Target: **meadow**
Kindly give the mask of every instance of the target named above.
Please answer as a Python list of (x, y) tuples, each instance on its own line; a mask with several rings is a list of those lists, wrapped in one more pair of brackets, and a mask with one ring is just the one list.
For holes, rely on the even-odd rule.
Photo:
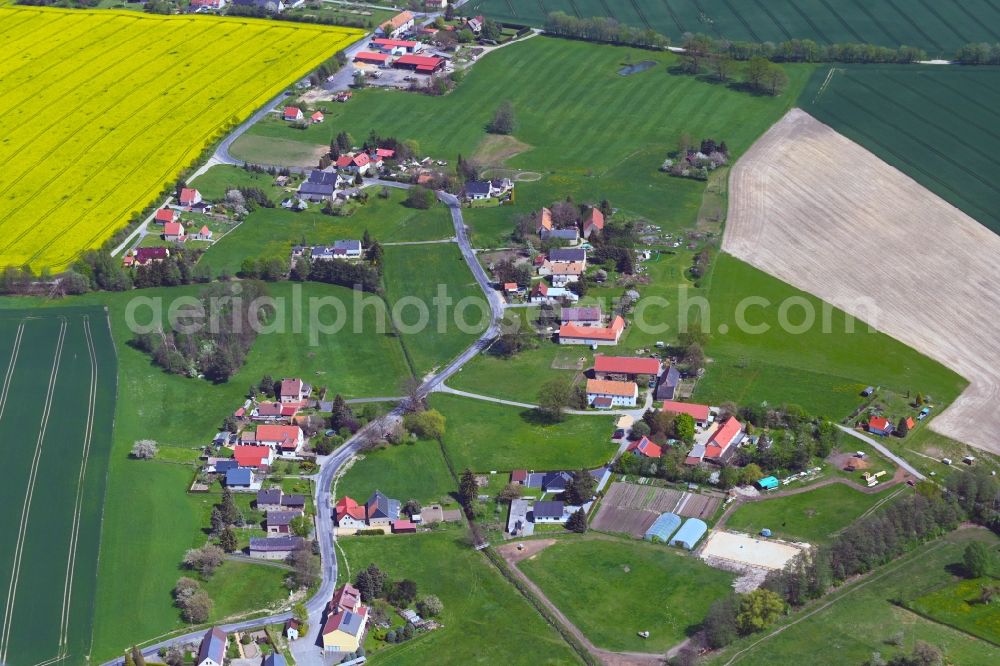
[(445, 661), (466, 664), (561, 664), (578, 661), (571, 649), (514, 588), (506, 582), (485, 557), (471, 548), (464, 534), (452, 531), (391, 537), (366, 537), (338, 541), (340, 583), (352, 580), (359, 569), (375, 563), (393, 580), (408, 578), (417, 584), (418, 596), (437, 595), (443, 603), (444, 610), (439, 620), (444, 627), (408, 642), (379, 651), (379, 661), (403, 665)]
[(0, 439), (5, 445), (5, 481), (0, 486), (0, 500), (5, 508), (0, 523), (6, 537), (0, 549), (0, 587), (4, 612), (0, 627), (0, 662), (8, 664), (38, 663), (56, 659), (83, 664), (90, 649), (102, 511), (111, 445), (116, 386), (116, 360), (105, 313), (99, 308), (57, 308), (43, 312), (28, 310), (0, 310), (0, 360), (4, 374), (0, 391)]
[[(729, 399), (740, 404), (797, 403), (811, 413), (841, 419), (860, 404), (859, 392), (868, 385), (879, 385), (901, 394), (921, 392), (932, 395), (937, 403), (951, 403), (966, 384), (956, 373), (883, 334), (869, 331), (866, 323), (855, 320), (852, 333), (846, 314), (725, 253), (715, 257), (706, 296), (709, 305), (710, 325), (704, 329), (712, 332), (705, 350), (710, 362), (705, 376), (697, 385), (694, 398), (715, 404)], [(799, 334), (780, 326), (780, 304), (791, 298), (806, 299), (816, 316), (816, 324)], [(736, 315), (739, 304), (749, 297), (764, 298), (770, 303), (766, 307), (752, 306), (744, 311), (747, 324), (768, 326), (765, 334), (740, 329)], [(800, 324), (803, 308), (795, 307), (788, 310), (788, 322)], [(691, 308), (692, 317), (699, 314), (698, 308)], [(830, 324), (823, 330), (823, 318)]]
[(19, 6), (0, 8), (0, 137), (0, 224), (4, 237), (0, 249), (4, 264), (60, 269), (69, 265), (82, 250), (98, 246), (147, 206), (222, 132), (279, 93), (287, 85), (357, 38), (359, 31), (344, 28), (223, 18), (202, 15), (164, 16), (112, 10), (62, 10)]
[(981, 603), (981, 592), (984, 587), (998, 585), (998, 577), (984, 577), (975, 579), (961, 579), (941, 587), (909, 602), (907, 607), (928, 618), (961, 630), (990, 642), (1000, 648), (1000, 615), (992, 604)]
[(842, 484), (836, 483), (798, 494), (745, 503), (731, 514), (726, 523), (727, 528), (755, 535), (765, 528), (770, 529), (775, 537), (793, 541), (803, 541), (812, 544), (824, 544), (829, 542), (835, 534), (877, 505), (882, 506), (882, 502), (897, 491), (898, 487), (889, 488), (875, 494), (867, 494)]
[[(695, 557), (663, 545), (600, 536), (581, 539), (562, 539), (517, 565), (573, 623), (598, 647), (618, 651), (652, 652), (665, 650), (682, 641), (696, 631), (712, 602), (729, 594), (734, 577), (731, 573), (711, 568)], [(640, 631), (649, 631), (650, 637), (646, 640), (636, 634)]]
[(847, 66), (819, 69), (802, 93), (799, 104), (813, 116), (870, 151), (1000, 235), (1000, 215), (995, 204), (1000, 196), (1000, 113), (997, 102), (1000, 91), (996, 82), (1000, 69), (968, 67)]
[(456, 491), (457, 486), (448, 469), (437, 441), (408, 442), (368, 452), (358, 457), (336, 485), (336, 497), (349, 496), (361, 502), (366, 501), (376, 489), (405, 503), (408, 499), (416, 499), (423, 505), (440, 502)]
[(895, 601), (914, 598), (955, 580), (952, 571), (961, 566), (962, 553), (969, 540), (980, 540), (996, 546), (997, 538), (986, 530), (970, 529), (955, 532), (918, 548), (913, 552), (829, 594), (821, 606), (808, 608), (804, 613), (794, 613), (779, 624), (780, 633), (755, 634), (714, 655), (708, 663), (717, 664), (762, 665), (780, 663), (811, 663), (817, 660), (817, 646), (822, 646), (825, 653), (836, 654), (838, 663), (861, 664), (877, 651), (886, 660), (911, 652), (917, 639), (936, 646), (944, 652), (946, 664), (985, 664), (1000, 661), (1000, 648), (939, 623), (934, 622), (900, 607)]
[(616, 2), (605, 0), (473, 0), (462, 7), (462, 13), (471, 16), (481, 14), (512, 23), (542, 25), (548, 13), (558, 11), (584, 18), (605, 16), (635, 27), (651, 29), (679, 41), (685, 32), (700, 33), (736, 41), (777, 42), (794, 38), (809, 39), (822, 43), (871, 43), (891, 47), (906, 45), (923, 48), (933, 56), (948, 56), (965, 43), (998, 40), (997, 22), (1000, 18), (1000, 8), (986, 0), (953, 0), (905, 2), (898, 0), (847, 0), (839, 3), (826, 0), (756, 0), (740, 3), (729, 0), (632, 0)]
[[(657, 170), (682, 133), (726, 141), (735, 158), (790, 107), (813, 70), (810, 65), (786, 67), (792, 83), (780, 97), (755, 96), (667, 71), (679, 61), (674, 55), (539, 36), (494, 52), (476, 64), (456, 89), (444, 98), (373, 89), (358, 90), (348, 104), (320, 103), (327, 120), (302, 131), (274, 118), (260, 122), (233, 144), (233, 155), (248, 159), (266, 150), (265, 139), (303, 142), (314, 148), (325, 146), (341, 131), (347, 131), (357, 142), (374, 130), (380, 135), (418, 142), (420, 154), (454, 162), (458, 155), (473, 156), (483, 164), (540, 173), (542, 180), (518, 184), (515, 206), (467, 211), (467, 224), (490, 246), (502, 239), (505, 220), (511, 230), (513, 217), (572, 195), (578, 201), (599, 201), (606, 197), (625, 214), (645, 217), (669, 230), (691, 227), (701, 202), (703, 183), (665, 176)], [(500, 140), (484, 131), (496, 108), (506, 98), (514, 105), (517, 124), (513, 137)], [(617, 74), (623, 62), (654, 59), (658, 67), (626, 78)], [(254, 153), (245, 152), (252, 140)]]
[(444, 439), (444, 448), (456, 472), (468, 468), (477, 472), (506, 471), (518, 468), (540, 470), (595, 468), (607, 463), (618, 447), (610, 439), (613, 429), (613, 419), (609, 416), (567, 416), (563, 422), (555, 424), (540, 423), (533, 411), (448, 394), (432, 394), (429, 406), (440, 411), (448, 419)]

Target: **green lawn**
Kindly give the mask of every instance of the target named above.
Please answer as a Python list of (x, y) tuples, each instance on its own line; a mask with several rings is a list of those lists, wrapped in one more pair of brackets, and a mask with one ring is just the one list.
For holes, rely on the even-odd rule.
[(274, 184), (275, 176), (268, 173), (250, 171), (237, 166), (218, 164), (213, 166), (193, 180), (189, 182), (190, 186), (197, 188), (205, 200), (212, 201), (220, 201), (224, 199), (227, 191), (241, 187), (255, 187), (261, 189), (273, 200), (279, 202), (285, 195), (285, 189)]
[[(852, 584), (834, 591), (824, 599), (822, 609), (806, 617), (801, 613), (792, 614), (785, 622), (783, 630), (760, 641), (763, 635), (756, 634), (740, 641), (711, 658), (713, 664), (765, 665), (778, 664), (816, 663), (818, 646), (824, 654), (836, 655), (836, 663), (861, 664), (877, 651), (887, 660), (912, 651), (915, 641), (920, 640), (933, 644), (945, 652), (945, 664), (987, 664), (1000, 662), (1000, 647), (972, 638), (967, 634), (924, 618), (896, 605), (893, 600), (915, 598), (955, 580), (951, 571), (961, 563), (963, 550), (970, 540), (981, 540), (997, 545), (997, 538), (985, 530), (962, 530), (923, 546), (901, 559), (878, 569)], [(896, 647), (888, 642), (898, 636), (902, 638), (902, 646)]]
[(442, 501), (456, 490), (456, 485), (445, 463), (437, 441), (419, 441), (401, 444), (363, 454), (337, 483), (336, 494), (338, 498), (347, 495), (363, 503), (377, 489), (405, 503), (409, 499), (416, 499), (424, 505)]
[(1000, 614), (994, 604), (985, 604), (980, 601), (981, 590), (986, 586), (997, 586), (1000, 582), (997, 578), (986, 577), (975, 579), (961, 579), (953, 582), (909, 602), (908, 607), (924, 616), (991, 642), (1000, 648)]
[(444, 443), (455, 470), (470, 468), (477, 472), (504, 471), (520, 468), (540, 470), (595, 468), (608, 462), (617, 448), (609, 439), (613, 431), (613, 419), (609, 416), (567, 416), (561, 424), (539, 424), (533, 411), (445, 394), (434, 394), (430, 401), (431, 407), (439, 410), (448, 418)]
[(873, 494), (867, 494), (839, 483), (825, 486), (803, 493), (743, 504), (729, 518), (726, 524), (727, 528), (754, 534), (765, 528), (770, 529), (776, 538), (819, 544), (828, 543), (835, 534), (846, 527), (871, 508), (897, 491), (898, 486)]
[(585, 359), (582, 365), (585, 371), (593, 366), (593, 352), (582, 346), (562, 346), (548, 340), (541, 340), (537, 348), (523, 351), (510, 358), (489, 354), (481, 354), (464, 366), (447, 384), (453, 388), (513, 401), (535, 404), (538, 398), (539, 387), (552, 378), (562, 376), (572, 379), (579, 374), (576, 369), (560, 369), (564, 365), (581, 358)]
[(469, 346), (488, 325), (490, 317), (488, 304), (455, 244), (434, 244), (421, 246), (386, 247), (384, 258), (384, 282), (387, 299), (392, 309), (401, 340), (418, 375), (422, 375), (448, 362)]
[[(269, 164), (294, 167), (316, 167), (321, 156), (328, 151), (328, 146), (315, 146), (292, 137), (265, 137), (249, 132), (235, 141), (231, 148), (231, 154), (238, 159), (255, 164)], [(283, 122), (275, 116), (271, 122)], [(290, 131), (304, 132), (301, 130), (294, 130), (286, 123)]]
[(379, 653), (379, 659), (394, 664), (460, 663), (465, 664), (555, 664), (576, 663), (576, 656), (557, 634), (484, 557), (470, 547), (464, 535), (452, 531), (392, 537), (367, 537), (338, 541), (341, 551), (340, 581), (344, 582), (370, 563), (376, 563), (394, 580), (408, 578), (416, 582), (419, 596), (430, 594), (438, 596), (445, 606), (440, 618), (443, 628), (398, 646), (390, 647)]
[(361, 239), (365, 230), (369, 231), (372, 237), (382, 243), (447, 239), (454, 233), (450, 217), (445, 207), (439, 204), (426, 211), (412, 209), (401, 205), (406, 193), (397, 189), (390, 189), (388, 199), (378, 197), (379, 188), (372, 188), (367, 204), (358, 208), (354, 214), (344, 217), (325, 215), (315, 203), (306, 211), (294, 212), (280, 208), (259, 209), (249, 215), (243, 223), (212, 246), (199, 261), (211, 268), (213, 275), (225, 270), (232, 275), (238, 271), (243, 260), (248, 257), (289, 258), (292, 244), (329, 244), (340, 239)]
[[(846, 314), (825, 305), (819, 299), (798, 290), (728, 255), (720, 254), (715, 261), (707, 296), (710, 306), (710, 340), (706, 350), (707, 356), (720, 359), (719, 366), (709, 362), (707, 374), (696, 389), (695, 398), (715, 404), (727, 400), (749, 403), (769, 402), (775, 404), (795, 401), (811, 413), (843, 418), (862, 401), (858, 394), (866, 385), (877, 385), (903, 393), (908, 391), (932, 395), (938, 404), (950, 403), (965, 386), (964, 380), (950, 370), (883, 334), (869, 331), (864, 322), (854, 321), (854, 332), (848, 332)], [(790, 297), (803, 298), (812, 306), (817, 323), (803, 334), (794, 334), (779, 327), (779, 304)], [(746, 323), (756, 326), (762, 324), (769, 327), (765, 334), (740, 330), (736, 313), (741, 302), (748, 297), (762, 297), (770, 303), (767, 307), (751, 306), (745, 312)], [(796, 307), (788, 315), (793, 324), (800, 322), (802, 308)], [(823, 331), (824, 306), (827, 310), (828, 332)]]
[[(545, 594), (596, 646), (610, 650), (646, 652), (663, 651), (694, 633), (712, 602), (730, 593), (733, 574), (709, 567), (698, 558), (661, 545), (642, 542), (600, 538), (566, 538), (519, 564), (519, 568), (541, 588)], [(636, 634), (641, 631), (650, 631), (650, 637), (646, 640)]]
[(288, 590), (284, 585), (284, 578), (288, 575), (287, 571), (266, 565), (235, 562), (225, 562), (210, 579), (203, 582), (203, 587), (215, 602), (209, 622), (218, 623), (232, 616), (244, 614), (248, 611), (276, 608), (288, 599)]

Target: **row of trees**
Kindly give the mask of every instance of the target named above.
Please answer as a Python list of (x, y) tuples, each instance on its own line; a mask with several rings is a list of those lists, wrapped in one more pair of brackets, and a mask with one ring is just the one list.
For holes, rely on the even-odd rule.
[(580, 18), (561, 12), (553, 12), (548, 15), (544, 28), (547, 33), (579, 39), (643, 47), (664, 48), (670, 45), (670, 39), (650, 29), (641, 29), (622, 24), (615, 19), (603, 17)]
[(991, 45), (987, 43), (971, 43), (960, 48), (957, 53), (955, 59), (962, 64), (971, 65), (995, 65), (1000, 64), (1000, 43), (996, 43)]
[(760, 57), (775, 62), (834, 62), (857, 63), (909, 63), (927, 59), (927, 53), (921, 49), (905, 46), (894, 48), (857, 43), (820, 44), (810, 39), (791, 39), (777, 43), (769, 42), (760, 43), (719, 39), (700, 33), (685, 33), (681, 46), (691, 54), (726, 56), (734, 60), (745, 61)]

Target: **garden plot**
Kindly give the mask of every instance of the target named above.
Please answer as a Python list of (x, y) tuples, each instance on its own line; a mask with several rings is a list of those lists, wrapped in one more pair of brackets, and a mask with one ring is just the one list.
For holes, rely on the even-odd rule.
[(716, 497), (693, 494), (671, 489), (620, 482), (614, 482), (610, 487), (592, 524), (596, 530), (629, 534), (639, 539), (660, 514), (667, 512), (673, 512), (685, 517), (705, 518), (714, 515), (720, 501)]

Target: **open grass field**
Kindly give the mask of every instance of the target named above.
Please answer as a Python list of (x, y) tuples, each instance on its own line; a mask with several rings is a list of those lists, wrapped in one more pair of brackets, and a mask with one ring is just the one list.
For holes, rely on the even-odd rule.
[[(517, 565), (545, 594), (596, 646), (617, 651), (660, 652), (683, 640), (697, 629), (712, 602), (729, 594), (733, 574), (711, 568), (695, 557), (661, 545), (613, 538), (562, 539)], [(644, 639), (636, 634), (640, 631), (650, 631), (650, 638)]]
[(957, 47), (970, 42), (997, 41), (1000, 9), (988, 0), (953, 0), (905, 2), (898, 0), (848, 0), (840, 2), (825, 0), (754, 0), (750, 2), (734, 2), (730, 0), (626, 0), (611, 2), (607, 0), (473, 0), (462, 7), (462, 13), (471, 16), (481, 14), (508, 22), (535, 25), (543, 24), (548, 13), (558, 11), (584, 18), (606, 16), (637, 28), (648, 28), (677, 40), (686, 32), (703, 33), (735, 41), (778, 42), (792, 38), (809, 39), (822, 43), (862, 42), (890, 46), (908, 45), (923, 48), (935, 56), (951, 55)]
[[(986, 450), (1000, 451), (1000, 445), (990, 433), (995, 420), (1000, 426), (1000, 413), (993, 408), (1000, 393), (1000, 375), (993, 360), (996, 345), (982, 332), (991, 330), (1000, 314), (1000, 293), (982, 288), (978, 276), (1000, 274), (1000, 237), (860, 146), (797, 109), (778, 122), (732, 169), (729, 218), (723, 242), (724, 251), (828, 302), (950, 368), (951, 373), (912, 354), (897, 357), (895, 368), (906, 384), (866, 375), (884, 374), (894, 349), (869, 335), (852, 338), (873, 346), (849, 348), (838, 344), (837, 336), (818, 334), (819, 323), (797, 339), (800, 346), (808, 339), (846, 374), (852, 363), (866, 356), (879, 362), (849, 371), (861, 381), (886, 384), (897, 393), (919, 390), (946, 404), (955, 393), (957, 373), (970, 382), (960, 397), (928, 424), (937, 432)], [(786, 353), (796, 352), (795, 335), (779, 336), (738, 336), (734, 339), (759, 338), (764, 345), (787, 340)], [(803, 308), (793, 307), (787, 319), (801, 324)], [(712, 289), (733, 289), (717, 275), (713, 275)], [(961, 270), (955, 270), (955, 257), (961, 257)]]
[(429, 406), (442, 412), (448, 420), (444, 440), (445, 449), (456, 471), (469, 468), (476, 472), (507, 471), (518, 468), (544, 470), (595, 468), (607, 463), (618, 446), (609, 440), (614, 428), (611, 416), (568, 416), (561, 424), (539, 424), (533, 411), (448, 394), (432, 394)]
[[(327, 122), (298, 131), (275, 117), (262, 121), (233, 145), (233, 154), (247, 159), (246, 143), (264, 138), (303, 142), (313, 147), (326, 146), (343, 129), (359, 140), (373, 129), (381, 135), (416, 140), (421, 153), (454, 162), (459, 152), (467, 158), (482, 149), (483, 159), (505, 161), (506, 167), (542, 173), (541, 181), (518, 184), (516, 205), (495, 209), (471, 209), (466, 217), (479, 242), (492, 245), (501, 235), (502, 221), (572, 195), (577, 201), (599, 201), (606, 197), (625, 214), (645, 216), (668, 229), (693, 227), (704, 184), (665, 176), (657, 171), (667, 152), (674, 149), (680, 133), (725, 140), (735, 155), (743, 151), (792, 104), (813, 70), (812, 66), (788, 67), (791, 85), (780, 98), (755, 96), (667, 72), (679, 60), (673, 55), (538, 36), (494, 52), (477, 63), (455, 91), (442, 98), (372, 89), (357, 91), (349, 104), (321, 103)], [(516, 150), (494, 150), (495, 138), (488, 138), (484, 128), (503, 99), (512, 101), (517, 119)], [(659, 66), (628, 78), (616, 74), (624, 60), (656, 60)], [(594, 102), (598, 90), (601, 103)]]
[[(428, 245), (386, 247), (384, 255), (384, 276), (385, 294), (400, 334), (399, 338), (406, 350), (416, 375), (421, 376), (451, 360), (470, 345), (488, 327), (490, 319), (489, 307), (456, 244), (432, 244)], [(385, 387), (391, 391), (381, 395), (395, 395), (399, 384)]]
[[(751, 404), (788, 402), (802, 405), (808, 412), (843, 419), (861, 403), (860, 391), (868, 385), (880, 385), (903, 394), (907, 391), (928, 393), (941, 403), (953, 401), (965, 385), (959, 375), (882, 333), (870, 332), (865, 322), (855, 320), (853, 332), (849, 332), (847, 318), (841, 310), (826, 306), (818, 299), (726, 254), (720, 254), (715, 260), (707, 297), (710, 307), (710, 338), (706, 354), (714, 360), (696, 389), (695, 398), (712, 402), (727, 400)], [(815, 315), (815, 325), (801, 332), (781, 327), (781, 308), (783, 303), (808, 303)], [(747, 324), (768, 326), (765, 333), (756, 333), (753, 328), (740, 329), (737, 313), (741, 303), (751, 303), (744, 312)], [(797, 306), (787, 309), (787, 322), (797, 325), (803, 322), (803, 307)], [(769, 304), (765, 307), (753, 305), (747, 298), (764, 298)], [(824, 332), (823, 318), (830, 323)]]
[(227, 19), (201, 15), (163, 16), (111, 10), (63, 10), (29, 7), (0, 7), (0, 137), (0, 230), (4, 231), (0, 254), (6, 265), (64, 268), (83, 250), (100, 244), (150, 203), (224, 128), (248, 115), (288, 84), (357, 38), (360, 32), (346, 28)]
[(980, 597), (983, 587), (998, 585), (998, 579), (993, 577), (985, 577), (976, 579), (960, 579), (939, 588), (909, 602), (907, 607), (928, 618), (961, 630), (990, 642), (1000, 649), (1000, 615), (994, 605), (981, 603)]
[(446, 465), (438, 441), (418, 441), (389, 447), (366, 453), (356, 461), (338, 482), (336, 488), (336, 497), (347, 495), (363, 503), (377, 489), (405, 503), (408, 499), (416, 499), (423, 505), (441, 501), (458, 488)]
[(769, 528), (777, 538), (814, 544), (828, 543), (834, 534), (845, 528), (863, 514), (877, 506), (881, 506), (901, 488), (896, 486), (875, 494), (866, 494), (842, 484), (836, 483), (798, 494), (745, 503), (732, 513), (726, 523), (727, 528), (753, 534), (759, 533), (761, 529)]
[(352, 579), (358, 570), (375, 562), (393, 580), (408, 578), (417, 583), (418, 596), (433, 594), (442, 599), (444, 610), (440, 620), (444, 627), (412, 641), (379, 651), (379, 662), (403, 665), (447, 662), (466, 664), (560, 664), (577, 662), (575, 654), (527, 601), (506, 581), (486, 559), (472, 548), (461, 533), (446, 532), (389, 537), (369, 537), (340, 540), (338, 550), (342, 552), (338, 571), (341, 583)]
[(441, 205), (425, 211), (418, 211), (401, 205), (406, 194), (398, 190), (392, 190), (388, 199), (382, 200), (373, 193), (367, 205), (360, 208), (351, 216), (343, 217), (324, 215), (316, 205), (306, 211), (294, 212), (280, 208), (261, 208), (249, 214), (243, 223), (212, 245), (199, 261), (210, 267), (214, 275), (225, 271), (234, 276), (245, 257), (257, 257), (289, 259), (292, 244), (330, 244), (339, 239), (360, 239), (366, 229), (381, 243), (446, 239), (453, 234), (453, 228), (448, 211)]
[[(998, 107), (1000, 68), (959, 68), (887, 66), (819, 68), (802, 94), (799, 104), (816, 118), (867, 149), (1000, 235), (1000, 214), (995, 203), (1000, 197), (1000, 114)], [(936, 226), (939, 232), (946, 228), (944, 221)]]
[(99, 307), (54, 309), (41, 312), (29, 310), (0, 310), (0, 440), (5, 447), (5, 473), (0, 495), (4, 508), (0, 524), (5, 536), (0, 551), (0, 663), (19, 665), (64, 660), (68, 663), (84, 663), (90, 648), (102, 510), (105, 494), (116, 391), (116, 359), (105, 312)]
[[(547, 381), (555, 377), (572, 379), (593, 366), (593, 351), (583, 346), (561, 346), (548, 340), (542, 340), (537, 348), (523, 351), (511, 358), (506, 358), (488, 353), (477, 356), (447, 382), (450, 387), (461, 390), (519, 402), (536, 403), (540, 387)], [(583, 359), (580, 370), (562, 368), (569, 363)]]
[[(967, 634), (924, 618), (895, 604), (893, 600), (914, 598), (955, 580), (952, 571), (960, 565), (965, 545), (971, 540), (980, 540), (996, 545), (998, 539), (986, 530), (971, 529), (958, 531), (923, 546), (903, 558), (878, 569), (858, 581), (832, 592), (816, 607), (809, 607), (806, 612), (793, 614), (766, 633), (745, 638), (715, 656), (708, 663), (750, 665), (813, 663), (817, 662), (817, 646), (821, 646), (825, 654), (836, 655), (836, 663), (861, 664), (877, 651), (887, 660), (912, 651), (915, 641), (922, 640), (939, 647), (945, 653), (945, 664), (988, 664), (1000, 661), (1000, 647), (972, 638)], [(901, 636), (902, 646), (895, 647), (888, 641)]]

